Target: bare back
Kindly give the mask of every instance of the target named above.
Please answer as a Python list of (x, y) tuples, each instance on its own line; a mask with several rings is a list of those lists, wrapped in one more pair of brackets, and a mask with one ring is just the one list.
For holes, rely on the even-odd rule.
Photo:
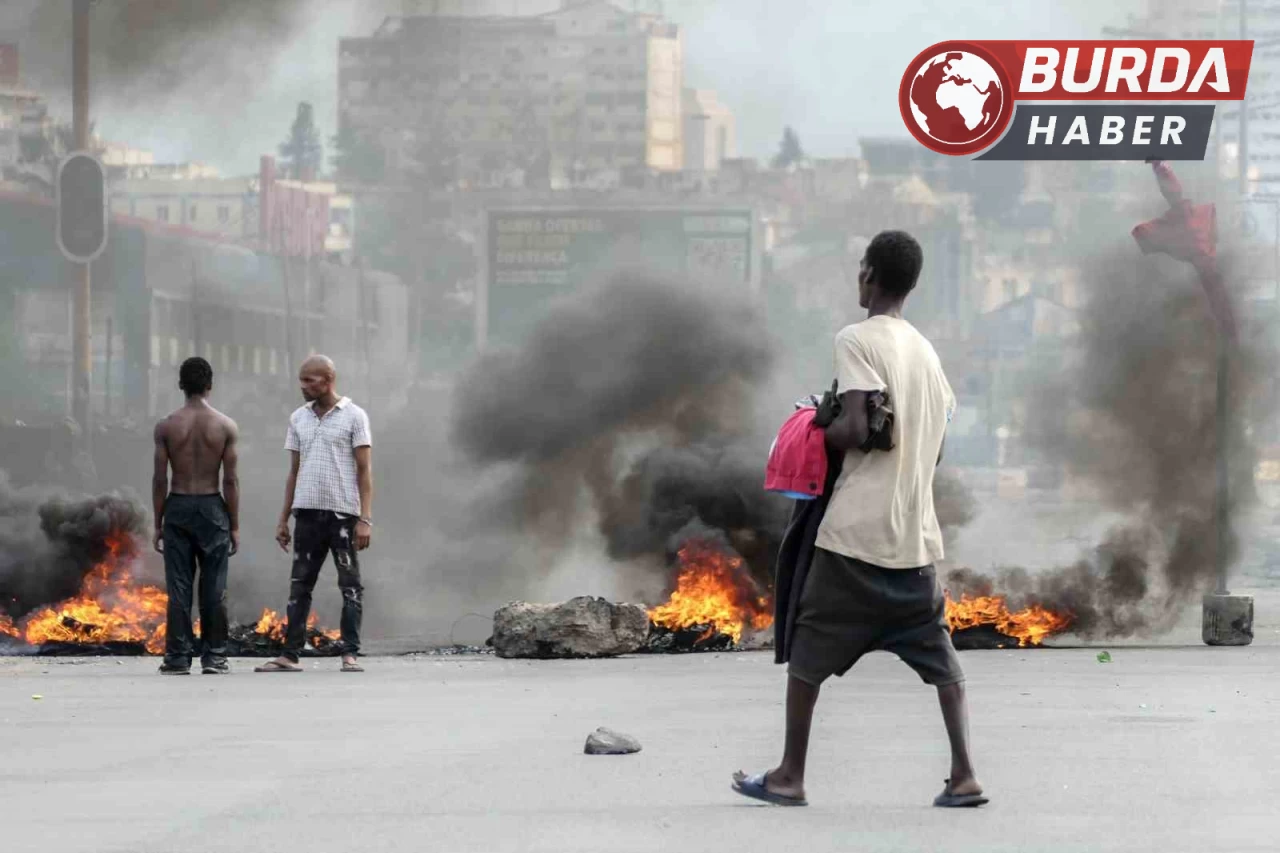
[(169, 490), (170, 494), (207, 495), (219, 493), (223, 465), (235, 444), (237, 426), (233, 420), (209, 405), (189, 405), (175, 411), (157, 425), (156, 442), (158, 446), (163, 445), (171, 472)]

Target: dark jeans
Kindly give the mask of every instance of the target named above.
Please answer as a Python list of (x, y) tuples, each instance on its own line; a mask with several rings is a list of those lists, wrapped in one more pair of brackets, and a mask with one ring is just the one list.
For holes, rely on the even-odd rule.
[(332, 551), (343, 601), (340, 623), (340, 647), (343, 654), (357, 654), (359, 650), (359, 635), (362, 618), (363, 588), (361, 584), (354, 529), (358, 519), (347, 516), (340, 516), (331, 511), (300, 509), (294, 511), (294, 557), (287, 614), (288, 619), (284, 656), (296, 663), (305, 644), (307, 622), (310, 612), (313, 591), (327, 554)]
[(195, 645), (191, 614), (197, 566), (199, 570), (199, 604), (201, 627), (201, 658), (204, 665), (225, 663), (228, 623), (226, 589), (230, 548), (230, 518), (221, 495), (170, 495), (165, 504), (163, 518), (163, 543), (167, 593), (168, 598), (164, 663), (171, 666), (190, 667)]

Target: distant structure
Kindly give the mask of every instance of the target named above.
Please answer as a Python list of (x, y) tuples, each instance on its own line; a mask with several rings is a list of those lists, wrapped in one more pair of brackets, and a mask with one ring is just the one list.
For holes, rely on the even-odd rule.
[(724, 160), (736, 158), (736, 125), (733, 113), (725, 106), (718, 102), (714, 91), (705, 89), (685, 89), (683, 97), (684, 166), (686, 170), (714, 172), (719, 170)]
[(429, 168), (446, 183), (470, 186), (616, 186), (635, 173), (674, 172), (684, 169), (683, 46), (679, 27), (656, 14), (634, 11), (604, 0), (556, 3), (544, 0), (406, 0), (403, 17), (388, 19), (372, 36), (339, 41), (339, 130), (382, 159), (389, 176)]

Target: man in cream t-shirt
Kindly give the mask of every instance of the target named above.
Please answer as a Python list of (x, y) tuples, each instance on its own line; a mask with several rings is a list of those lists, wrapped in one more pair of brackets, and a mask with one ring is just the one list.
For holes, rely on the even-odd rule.
[[(859, 299), (869, 318), (843, 329), (835, 339), (835, 368), (843, 411), (825, 430), (829, 454), (844, 454), (843, 465), (817, 535), (813, 560), (797, 607), (790, 655), (784, 756), (779, 768), (753, 776), (735, 774), (733, 788), (743, 795), (782, 805), (805, 805), (804, 774), (813, 711), (822, 682), (844, 674), (868, 651), (893, 651), (938, 692), (952, 753), (950, 778), (933, 803), (941, 807), (976, 806), (987, 802), (970, 761), (964, 679), (945, 615), (945, 599), (933, 565), (943, 558), (943, 544), (933, 502), (933, 478), (956, 401), (933, 346), (902, 316), (904, 302), (918, 280), (923, 261), (920, 245), (904, 231), (879, 233), (868, 246), (859, 268)], [(886, 391), (894, 414), (892, 450), (860, 450), (870, 433), (867, 408), (869, 394)]]

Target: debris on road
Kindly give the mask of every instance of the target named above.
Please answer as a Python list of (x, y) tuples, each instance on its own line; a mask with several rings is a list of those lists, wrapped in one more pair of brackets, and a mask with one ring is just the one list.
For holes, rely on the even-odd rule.
[(1109, 663), (1113, 661), (1108, 651), (1102, 651), (1097, 654), (1097, 661), (1100, 663)]
[(601, 727), (588, 736), (584, 749), (584, 753), (590, 755), (620, 755), (637, 753), (641, 751), (641, 746), (638, 740), (628, 735)]
[(598, 658), (634, 653), (644, 645), (649, 635), (650, 621), (646, 609), (636, 604), (614, 604), (602, 598), (581, 596), (559, 604), (534, 604), (526, 602), (513, 602), (496, 611), (491, 642), (496, 654), (503, 658)]

